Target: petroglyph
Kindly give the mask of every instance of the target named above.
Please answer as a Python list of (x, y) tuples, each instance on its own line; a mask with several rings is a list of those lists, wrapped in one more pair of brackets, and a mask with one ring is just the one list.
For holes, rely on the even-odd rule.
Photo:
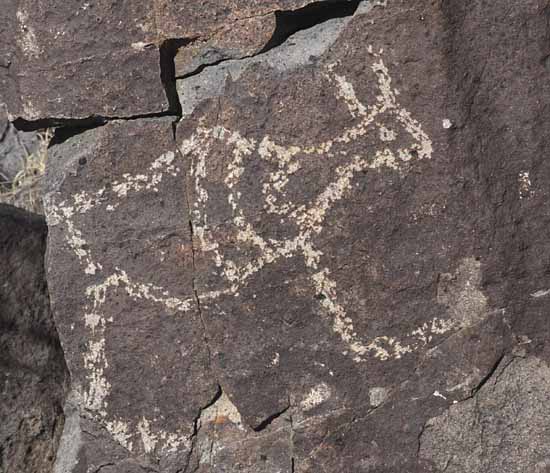
[[(64, 225), (66, 242), (83, 267), (84, 274), (102, 278), (101, 282), (89, 285), (84, 296), (84, 322), (90, 333), (83, 355), (83, 362), (87, 372), (87, 386), (81, 388), (80, 396), (83, 407), (99, 415), (114, 439), (130, 451), (134, 450), (136, 438), (141, 442), (141, 447), (147, 454), (159, 447), (162, 452), (172, 452), (188, 442), (186, 431), (165, 432), (155, 427), (160, 419), (150, 418), (147, 412), (136, 426), (130, 424), (127, 419), (113, 418), (109, 413), (108, 398), (112, 387), (105, 373), (110, 364), (106, 350), (106, 340), (109, 324), (113, 322), (113, 318), (104, 316), (104, 307), (108, 291), (121, 290), (134, 300), (145, 300), (163, 306), (168, 316), (180, 316), (197, 307), (193, 294), (181, 299), (172, 296), (163, 288), (150, 283), (132, 280), (124, 269), (117, 268), (113, 274), (103, 275), (103, 266), (94, 254), (78, 225), (78, 220), (87, 213), (99, 208), (110, 212), (115, 210), (123, 200), (145, 190), (157, 191), (165, 175), (177, 176), (180, 171), (174, 164), (175, 153), (166, 152), (153, 161), (144, 174), (135, 175), (123, 174), (122, 180), (113, 182), (110, 191), (104, 187), (92, 193), (80, 192), (73, 195), (69, 201), (55, 202), (55, 196), (50, 196), (46, 217), (50, 226)], [(202, 297), (213, 297), (207, 294)]]
[(374, 387), (369, 390), (369, 400), (372, 407), (378, 407), (385, 402), (389, 395), (389, 389), (382, 387)]
[(533, 193), (532, 189), (532, 185), (529, 173), (528, 171), (521, 171), (518, 176), (519, 198), (522, 199), (526, 198), (531, 197)]
[(29, 14), (25, 10), (19, 9), (16, 14), (20, 35), (18, 39), (21, 45), (21, 48), (28, 57), (38, 57), (42, 52), (37, 40), (37, 38), (33, 28), (29, 23)]
[[(345, 306), (340, 300), (338, 289), (330, 268), (323, 261), (323, 252), (315, 243), (315, 238), (324, 232), (331, 209), (348, 197), (358, 173), (388, 170), (402, 176), (418, 161), (431, 159), (433, 150), (432, 142), (419, 123), (397, 101), (398, 92), (393, 88), (389, 72), (380, 55), (371, 49), (371, 69), (377, 77), (375, 102), (367, 105), (359, 99), (352, 83), (336, 72), (338, 64), (328, 65), (324, 75), (355, 122), (336, 136), (315, 145), (282, 145), (269, 135), (259, 139), (247, 138), (237, 131), (218, 126), (207, 128), (202, 119), (191, 136), (180, 143), (179, 149), (183, 157), (190, 161), (193, 196), (191, 211), (194, 249), (212, 261), (216, 277), (213, 287), (197, 288), (197, 293), (177, 298), (161, 287), (143, 280), (133, 280), (124, 268), (118, 267), (110, 274), (105, 274), (104, 265), (87, 242), (86, 237), (79, 228), (79, 220), (88, 213), (100, 209), (107, 212), (116, 210), (123, 200), (145, 191), (158, 192), (166, 175), (182, 178), (173, 152), (162, 153), (142, 174), (125, 174), (108, 188), (103, 187), (94, 192), (80, 192), (58, 203), (52, 194), (47, 216), (49, 226), (63, 225), (68, 246), (78, 259), (86, 276), (91, 282), (84, 295), (83, 318), (90, 335), (82, 358), (87, 374), (87, 386), (81, 388), (82, 405), (99, 416), (113, 437), (130, 451), (138, 445), (142, 451), (174, 451), (190, 442), (187, 431), (163, 432), (151, 413), (144, 413), (141, 419), (131, 421), (110, 415), (108, 401), (111, 385), (105, 374), (109, 364), (106, 342), (113, 319), (104, 315), (108, 291), (118, 291), (137, 301), (141, 300), (162, 306), (167, 317), (182, 317), (197, 309), (195, 303), (213, 301), (223, 296), (240, 297), (239, 291), (268, 266), (291, 257), (303, 258), (310, 282), (311, 297), (316, 299), (332, 330), (344, 342), (344, 352), (359, 363), (373, 357), (381, 361), (398, 359), (426, 346), (435, 334), (442, 334), (460, 327), (461, 321), (436, 317), (398, 339), (387, 335), (375, 336), (357, 332)], [(223, 181), (224, 192), (231, 212), (237, 244), (257, 250), (246, 261), (233, 259), (227, 255), (225, 246), (216, 239), (210, 219), (211, 194), (208, 185), (208, 159), (214, 143), (223, 143), (230, 155)], [(270, 165), (272, 170), (260, 184), (264, 213), (280, 219), (281, 228), (293, 228), (287, 237), (273, 238), (261, 234), (249, 218), (243, 205), (242, 180), (249, 165), (257, 159)], [(308, 159), (322, 158), (336, 163), (332, 181), (319, 186), (307, 203), (292, 202), (288, 190)], [(349, 145), (366, 136), (375, 137), (380, 146), (362, 155), (348, 152)], [(320, 389), (317, 397), (304, 401), (309, 408), (330, 392)], [(398, 132), (409, 137), (408, 145), (389, 147), (397, 141)], [(279, 365), (278, 354), (272, 364)]]
[[(200, 251), (211, 256), (219, 276), (220, 286), (213, 289), (225, 294), (239, 295), (239, 290), (247, 285), (250, 279), (266, 267), (284, 258), (302, 256), (310, 274), (312, 297), (321, 294), (320, 305), (332, 320), (332, 330), (339, 335), (357, 362), (364, 361), (370, 354), (381, 360), (397, 359), (426, 345), (434, 334), (444, 333), (458, 326), (454, 320), (433, 319), (404, 336), (402, 340), (387, 336), (370, 338), (357, 333), (345, 307), (339, 301), (337, 285), (331, 275), (331, 269), (321, 265), (323, 252), (315, 246), (313, 238), (323, 232), (330, 210), (349, 195), (353, 181), (358, 173), (369, 170), (376, 171), (386, 169), (402, 174), (417, 161), (432, 158), (432, 142), (419, 123), (397, 101), (398, 92), (392, 87), (390, 74), (381, 57), (372, 47), (368, 50), (374, 60), (371, 67), (377, 78), (376, 102), (367, 106), (358, 99), (354, 86), (342, 75), (336, 74), (337, 64), (328, 65), (325, 76), (334, 87), (336, 97), (345, 103), (350, 114), (356, 121), (354, 125), (344, 130), (340, 135), (314, 146), (280, 145), (267, 134), (262, 140), (254, 140), (220, 126), (208, 128), (202, 122), (192, 136), (182, 142), (180, 148), (183, 155), (191, 158), (195, 200), (193, 204), (192, 215), (197, 246)], [(233, 216), (237, 241), (257, 249), (258, 255), (241, 264), (226, 256), (222, 247), (212, 234), (209, 212), (210, 199), (208, 185), (207, 162), (213, 143), (222, 142), (231, 150), (232, 157), (223, 181)], [(278, 239), (261, 236), (247, 217), (242, 200), (241, 181), (247, 166), (259, 158), (275, 168), (262, 183), (263, 208), (266, 213), (280, 217), (282, 226), (294, 225), (297, 230), (291, 237)], [(301, 170), (308, 157), (323, 157), (337, 162), (333, 181), (319, 190), (309, 203), (298, 204), (289, 199), (287, 189), (294, 176)], [(339, 145), (352, 143), (370, 134), (378, 137), (380, 146), (368, 155), (351, 155)], [(392, 150), (387, 145), (396, 140), (396, 131), (378, 121), (382, 115), (393, 122), (393, 128), (400, 128), (413, 140), (409, 145)]]

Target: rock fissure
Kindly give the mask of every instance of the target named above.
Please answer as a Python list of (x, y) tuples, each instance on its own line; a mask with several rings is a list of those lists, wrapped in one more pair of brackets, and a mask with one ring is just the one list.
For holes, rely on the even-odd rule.
[(215, 67), (225, 62), (232, 61), (238, 61), (248, 59), (257, 55), (256, 53), (251, 55), (246, 55), (242, 57), (236, 59), (232, 57), (228, 57), (204, 64), (201, 65), (191, 72), (186, 73), (176, 77), (176, 81), (180, 81), (196, 76), (200, 75), (203, 71), (210, 68)]
[[(4, 128), (3, 126), (2, 132), (0, 135), (0, 142), (3, 142), (5, 139), (10, 130), (10, 123), (8, 122), (6, 122)], [(20, 141), (18, 140), (17, 140), (18, 142)]]
[(295, 448), (294, 441), (295, 443), (294, 437), (295, 433), (294, 428), (294, 422), (292, 412), (289, 416), (289, 420), (290, 430), (289, 435), (290, 461), (291, 473), (294, 473), (296, 469), (295, 461), (295, 454), (294, 450)]
[(422, 441), (422, 437), (427, 428), (429, 428), (428, 423), (428, 421), (424, 421), (426, 422), (423, 422), (418, 433), (417, 437), (417, 441), (416, 458), (417, 462), (420, 461), (421, 455)]
[(160, 67), (161, 83), (163, 84), (169, 105), (169, 113), (181, 118), (181, 106), (176, 84), (175, 57), (179, 49), (193, 42), (197, 38), (172, 38), (163, 41), (159, 47), (160, 57)]
[[(206, 69), (217, 66), (228, 61), (240, 61), (257, 57), (262, 55), (284, 44), (291, 36), (300, 31), (307, 30), (332, 19), (348, 17), (353, 16), (361, 3), (368, 0), (348, 0), (344, 2), (337, 0), (327, 0), (309, 4), (301, 8), (294, 10), (277, 10), (264, 14), (259, 17), (266, 16), (274, 13), (276, 25), (272, 36), (263, 47), (258, 51), (238, 57), (231, 56), (222, 58), (215, 61), (204, 63), (192, 71), (178, 76), (176, 76), (176, 80), (184, 80), (191, 77), (199, 75)], [(258, 17), (258, 16), (235, 20), (238, 21)]]
[(105, 468), (116, 465), (116, 463), (112, 462), (109, 462), (102, 464), (97, 467), (96, 468), (92, 473), (99, 473)]
[[(191, 216), (188, 220), (191, 240), (191, 250), (192, 276), (191, 280), (192, 284), (193, 295), (195, 300), (199, 317), (203, 330), (203, 339), (208, 355), (210, 373), (213, 373), (212, 354), (212, 349), (210, 344), (207, 325), (203, 314), (198, 290), (196, 282), (196, 264), (195, 260), (196, 256), (195, 237), (194, 225)], [(192, 211), (188, 195), (186, 193), (186, 203), (189, 217)]]
[(283, 44), (294, 34), (300, 31), (308, 29), (332, 19), (348, 17), (354, 15), (362, 1), (369, 1), (367, 0), (348, 0), (344, 2), (337, 0), (325, 0), (309, 4), (299, 9), (275, 12), (276, 27), (272, 37), (265, 46), (257, 55), (260, 55)]
[(20, 118), (15, 119), (12, 123), (19, 131), (36, 131), (48, 128), (58, 128), (79, 130), (83, 132), (96, 127), (101, 126), (114, 121), (134, 121), (146, 119), (153, 119), (167, 117), (173, 117), (178, 120), (179, 116), (177, 112), (169, 111), (146, 114), (140, 114), (128, 116), (115, 116), (117, 115), (104, 116), (96, 115), (85, 118), (72, 119), (70, 118), (46, 118), (35, 120), (27, 120)]
[[(470, 398), (474, 397), (495, 375), (501, 366), (506, 357), (504, 352), (496, 361), (488, 372), (472, 390)], [(501, 368), (505, 369), (507, 365)]]
[(252, 428), (255, 432), (259, 432), (263, 431), (269, 427), (273, 422), (287, 412), (290, 408), (290, 404), (289, 404), (281, 410), (272, 414), (262, 421), (261, 423), (256, 426), (252, 427)]
[[(212, 406), (220, 399), (223, 394), (223, 389), (218, 383), (217, 391), (212, 399), (205, 405), (200, 409), (193, 422), (193, 432), (189, 438), (190, 442), (190, 447), (186, 457), (185, 465), (181, 471), (183, 473), (187, 473), (191, 464), (196, 447), (196, 445), (201, 428), (202, 428), (201, 419), (205, 411)], [(195, 469), (191, 471), (196, 471), (196, 467)]]

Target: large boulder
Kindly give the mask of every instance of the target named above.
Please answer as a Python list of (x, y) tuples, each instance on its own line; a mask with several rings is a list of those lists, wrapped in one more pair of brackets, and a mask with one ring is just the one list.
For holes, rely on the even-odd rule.
[[(57, 139), (51, 149), (47, 180), (46, 211), (49, 228), (48, 275), (55, 318), (73, 380), (55, 472), (332, 472), (546, 471), (548, 459), (546, 430), (549, 350), (545, 309), (550, 295), (547, 180), (550, 168), (545, 157), (550, 144), (544, 121), (548, 108), (547, 11), (535, 0), (521, 2), (397, 1), (361, 2), (347, 17), (333, 12), (333, 18), (312, 26), (303, 19), (259, 50), (260, 32), (235, 51), (220, 45), (230, 22), (270, 15), (278, 8), (307, 8), (304, 2), (249, 3), (239, 8), (217, 2), (199, 13), (179, 4), (159, 2), (156, 27), (188, 39), (218, 25), (201, 50), (185, 42), (173, 44), (182, 117), (178, 123), (159, 117), (120, 119)], [(125, 102), (89, 94), (89, 102), (55, 102), (61, 113), (76, 119)], [(156, 110), (163, 110), (162, 100), (128, 81), (124, 97), (143, 92)], [(146, 26), (147, 9), (124, 13), (125, 21)], [(150, 42), (130, 29), (131, 41)], [(172, 10), (179, 8), (186, 25), (179, 24)], [(504, 453), (502, 439), (514, 445)], [(144, 66), (138, 74), (156, 74)], [(223, 52), (210, 58), (208, 48)]]
[(4, 473), (47, 473), (52, 471), (58, 444), (64, 425), (63, 407), (68, 379), (68, 374), (56, 329), (51, 314), (45, 276), (44, 261), (47, 228), (43, 218), (0, 203), (0, 260), (3, 266), (0, 275), (0, 471)]

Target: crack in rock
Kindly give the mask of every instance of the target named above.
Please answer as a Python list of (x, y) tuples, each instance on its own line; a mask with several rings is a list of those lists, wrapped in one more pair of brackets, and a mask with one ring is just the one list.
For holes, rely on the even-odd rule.
[[(209, 65), (204, 65), (192, 73), (182, 77), (177, 77), (177, 87), (181, 102), (183, 117), (188, 117), (203, 100), (221, 95), (227, 79), (236, 81), (247, 69), (256, 64), (266, 65), (280, 71), (287, 71), (308, 64), (325, 53), (338, 38), (349, 21), (356, 15), (368, 13), (375, 5), (364, 1), (354, 1), (341, 10), (342, 6), (337, 8), (332, 2), (322, 2), (313, 7), (305, 7), (298, 12), (280, 12), (280, 25), (277, 34), (273, 36), (269, 45), (256, 54), (239, 59), (223, 59)], [(292, 20), (289, 25), (283, 26), (288, 17)], [(308, 17), (310, 10), (315, 13), (312, 19)]]
[[(240, 60), (259, 56), (282, 45), (290, 37), (297, 32), (308, 29), (330, 20), (353, 16), (363, 0), (349, 0), (344, 2), (336, 0), (327, 0), (308, 4), (301, 8), (290, 10), (277, 10), (258, 16), (238, 19), (234, 24), (252, 19), (262, 19), (262, 23), (270, 23), (271, 29), (271, 35), (263, 43), (257, 44), (258, 40), (249, 45), (245, 44), (236, 49), (230, 44), (224, 50), (223, 45), (214, 44), (201, 50), (183, 51), (184, 57), (176, 57), (176, 73), (177, 79), (183, 79), (200, 74), (208, 67), (213, 67), (230, 60)], [(248, 36), (262, 36), (259, 32)]]

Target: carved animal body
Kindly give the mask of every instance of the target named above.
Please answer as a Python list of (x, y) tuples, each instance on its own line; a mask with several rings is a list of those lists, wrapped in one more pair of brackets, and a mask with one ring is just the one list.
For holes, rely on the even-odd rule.
[[(353, 322), (338, 299), (338, 288), (331, 276), (330, 268), (321, 266), (322, 251), (314, 244), (314, 237), (322, 233), (330, 210), (351, 193), (354, 179), (358, 174), (385, 168), (404, 173), (418, 160), (432, 158), (432, 143), (422, 128), (397, 101), (397, 93), (392, 87), (388, 70), (379, 54), (372, 52), (375, 61), (370, 65), (378, 80), (378, 92), (376, 103), (366, 106), (356, 96), (353, 85), (342, 76), (335, 73), (336, 64), (329, 66), (325, 74), (334, 87), (336, 96), (345, 103), (356, 123), (340, 135), (314, 146), (282, 145), (275, 142), (267, 135), (260, 141), (245, 138), (238, 132), (219, 127), (197, 129), (196, 133), (181, 144), (181, 151), (184, 156), (191, 156), (194, 191), (193, 223), (200, 251), (211, 254), (219, 280), (200, 298), (205, 300), (217, 298), (224, 294), (239, 295), (239, 290), (267, 266), (281, 259), (301, 256), (308, 271), (311, 284), (311, 296), (320, 298), (322, 308), (332, 319), (332, 328), (348, 346), (355, 361), (361, 361), (371, 353), (383, 360), (401, 356), (414, 350), (424, 338), (427, 331), (439, 332), (449, 330), (453, 322), (435, 319), (408, 336), (407, 342), (384, 336), (366, 339), (355, 332)], [(210, 224), (209, 206), (213, 205), (209, 193), (207, 162), (211, 145), (216, 141), (224, 142), (231, 150), (232, 160), (227, 166), (224, 183), (235, 229), (234, 241), (257, 254), (238, 262), (226, 256), (223, 244), (216, 241), (214, 225)], [(278, 221), (274, 234), (284, 233), (287, 238), (265, 237), (256, 229), (242, 202), (243, 181), (257, 179), (258, 174), (263, 175), (259, 198), (263, 200), (263, 212)], [(313, 195), (310, 202), (292, 202), (296, 188), (302, 186), (301, 175), (310, 166), (321, 166), (327, 159), (337, 163), (333, 181), (319, 185), (308, 196)], [(367, 135), (378, 135), (378, 147), (363, 154), (348, 153), (349, 143), (359, 140)], [(398, 139), (398, 133), (404, 145), (393, 150), (390, 144)], [(248, 169), (253, 169), (254, 175), (247, 175)]]
[[(194, 250), (210, 261), (212, 277), (207, 287), (185, 297), (175, 297), (161, 286), (131, 277), (123, 266), (104, 276), (104, 263), (89, 245), (79, 226), (80, 217), (97, 209), (114, 213), (123, 201), (145, 191), (159, 190), (167, 176), (178, 177), (182, 174), (174, 152), (165, 152), (151, 163), (145, 173), (137, 175), (124, 174), (122, 178), (92, 193), (84, 191), (73, 195), (71, 201), (51, 202), (48, 211), (49, 226), (64, 225), (66, 242), (80, 262), (86, 275), (102, 281), (88, 286), (85, 296), (84, 318), (89, 331), (89, 341), (83, 355), (88, 380), (82, 394), (83, 404), (103, 421), (115, 439), (130, 450), (139, 431), (147, 452), (160, 445), (165, 452), (175, 452), (187, 442), (184, 431), (163, 432), (157, 429), (155, 418), (144, 412), (139, 422), (111, 416), (107, 400), (112, 387), (105, 371), (109, 363), (105, 342), (112, 319), (105, 316), (103, 308), (109, 291), (119, 290), (136, 300), (144, 300), (163, 307), (169, 313), (182, 315), (195, 309), (197, 300), (203, 305), (227, 296), (239, 297), (242, 289), (272, 264), (286, 258), (298, 257), (303, 260), (310, 283), (310, 297), (318, 300), (322, 311), (330, 321), (330, 327), (344, 343), (353, 360), (360, 363), (372, 356), (381, 361), (400, 358), (426, 345), (434, 334), (441, 334), (457, 328), (457, 321), (437, 318), (426, 322), (401, 338), (356, 333), (353, 321), (339, 297), (338, 287), (331, 275), (331, 268), (322, 263), (323, 253), (314, 240), (323, 233), (328, 216), (335, 205), (351, 195), (354, 178), (361, 173), (390, 169), (403, 176), (418, 162), (432, 158), (432, 142), (418, 122), (398, 102), (389, 72), (380, 54), (370, 50), (371, 68), (377, 79), (376, 103), (364, 104), (357, 97), (353, 85), (336, 72), (338, 65), (334, 63), (325, 69), (326, 80), (331, 84), (337, 99), (344, 103), (355, 123), (339, 135), (313, 146), (278, 144), (267, 135), (260, 140), (250, 139), (238, 132), (221, 127), (198, 127), (192, 135), (180, 143), (179, 151), (190, 163), (190, 178), (193, 182), (191, 216), (194, 232)], [(214, 143), (225, 143), (231, 157), (225, 169), (223, 193), (231, 213), (233, 234), (228, 244), (216, 239), (216, 225), (210, 221), (210, 206), (219, 204), (211, 196), (208, 169), (209, 152)], [(264, 177), (258, 182), (265, 218), (274, 219), (267, 236), (256, 229), (243, 204), (241, 188), (249, 171)], [(322, 165), (328, 159), (334, 166), (333, 181), (315, 184), (308, 202), (292, 201), (293, 188), (300, 185), (300, 173), (309, 167)], [(368, 136), (378, 145), (372, 150), (355, 153), (348, 152), (350, 145)], [(227, 255), (231, 252), (243, 253), (236, 258)], [(143, 432), (147, 433), (148, 443), (143, 440)]]

